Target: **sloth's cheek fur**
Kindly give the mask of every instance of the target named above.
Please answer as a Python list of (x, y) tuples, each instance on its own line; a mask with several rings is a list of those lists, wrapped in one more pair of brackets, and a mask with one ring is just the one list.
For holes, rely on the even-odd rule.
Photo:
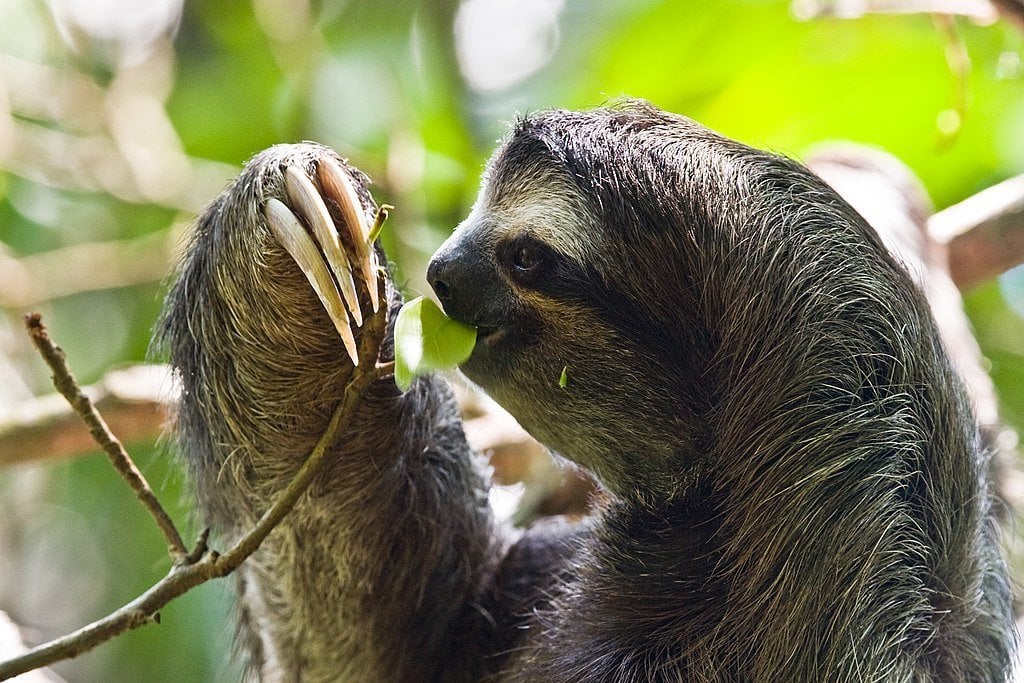
[(498, 384), (518, 383), (516, 378), (517, 370), (522, 364), (523, 354), (528, 354), (538, 346), (541, 329), (540, 323), (521, 315), (513, 315), (492, 325), (483, 325), (478, 327), (476, 344), (470, 358), (460, 367), (464, 374), (470, 379), (485, 389), (492, 390)]

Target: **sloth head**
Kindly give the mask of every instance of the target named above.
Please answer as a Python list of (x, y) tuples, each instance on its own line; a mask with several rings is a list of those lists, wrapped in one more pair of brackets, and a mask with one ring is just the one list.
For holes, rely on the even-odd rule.
[[(802, 262), (788, 246), (796, 233), (820, 234), (799, 226), (854, 222), (848, 215), (810, 222), (802, 218), (843, 204), (799, 165), (727, 140), (689, 120), (632, 102), (587, 112), (549, 111), (522, 119), (489, 161), (475, 208), (431, 259), (427, 277), (449, 317), (478, 327), (477, 343), (461, 370), (513, 414), (527, 430), (552, 449), (593, 471), (607, 488), (620, 495), (673, 496), (698, 482), (714, 456), (714, 417), (730, 377), (723, 337), (738, 338), (729, 322), (742, 318), (757, 325), (757, 309), (777, 311), (780, 285)], [(770, 258), (779, 273), (749, 277)], [(745, 300), (750, 312), (737, 316), (734, 302)], [(864, 244), (863, 234), (851, 241)]]

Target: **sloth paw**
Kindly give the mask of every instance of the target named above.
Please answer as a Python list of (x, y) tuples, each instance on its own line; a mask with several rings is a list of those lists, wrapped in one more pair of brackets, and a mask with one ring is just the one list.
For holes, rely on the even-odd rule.
[(273, 234), (302, 270), (334, 324), (354, 365), (358, 365), (359, 360), (353, 326), (358, 329), (370, 312), (361, 307), (360, 299), (369, 304), (374, 315), (381, 307), (377, 258), (373, 247), (372, 236), (356, 191), (346, 171), (335, 160), (323, 155), (316, 164), (315, 179), (298, 166), (287, 166), (283, 172), (285, 193), (288, 203), (270, 197), (264, 208), (264, 215)]

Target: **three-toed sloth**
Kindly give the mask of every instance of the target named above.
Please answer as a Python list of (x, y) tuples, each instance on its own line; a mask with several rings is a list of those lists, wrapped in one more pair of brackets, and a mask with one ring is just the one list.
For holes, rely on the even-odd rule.
[[(488, 508), (486, 471), (466, 442), (451, 391), (440, 377), (421, 377), (403, 394), (388, 375), (375, 380), (306, 497), (236, 574), (240, 633), (252, 667), (266, 680), (779, 681), (998, 681), (1008, 676), (1013, 642), (1009, 589), (979, 431), (923, 297), (866, 222), (817, 177), (795, 162), (755, 150), (643, 103), (629, 102), (587, 112), (547, 111), (521, 119), (489, 162), (475, 208), (432, 259), (427, 276), (449, 317), (478, 327), (476, 347), (461, 369), (550, 448), (593, 473), (606, 492), (594, 514), (578, 524), (550, 520), (521, 532), (498, 524)], [(338, 174), (366, 220), (375, 214), (365, 177), (326, 148), (307, 144), (275, 147), (253, 158), (239, 179), (202, 214), (159, 330), (183, 386), (176, 427), (203, 514), (213, 529), (229, 540), (253, 523), (292, 476), (323, 430), (353, 370), (353, 359), (337, 333), (360, 328), (321, 305), (324, 296), (278, 234), (289, 226), (313, 235), (323, 215), (339, 226)], [(370, 310), (369, 277), (355, 268), (356, 309)], [(380, 277), (391, 323), (402, 301), (387, 277)], [(336, 267), (322, 243), (313, 255)], [(390, 332), (379, 360), (391, 359)], [(378, 244), (370, 261), (386, 263)]]

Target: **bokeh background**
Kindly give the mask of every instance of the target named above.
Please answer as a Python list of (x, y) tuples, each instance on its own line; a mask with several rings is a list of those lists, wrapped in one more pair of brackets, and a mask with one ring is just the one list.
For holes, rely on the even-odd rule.
[[(744, 142), (798, 157), (822, 141), (850, 140), (879, 147), (903, 159), (920, 176), (939, 209), (1024, 170), (1024, 31), (997, 19), (986, 1), (830, 2), (771, 0), (726, 0), (714, 2), (586, 0), (264, 0), (217, 2), (170, 0), (3, 0), (0, 4), (0, 434), (19, 410), (50, 390), (45, 369), (23, 337), (20, 314), (39, 309), (82, 382), (94, 382), (111, 368), (143, 362), (177, 248), (194, 215), (233, 177), (248, 157), (273, 143), (312, 139), (331, 145), (374, 178), (377, 200), (395, 205), (384, 240), (409, 292), (422, 292), (425, 259), (468, 211), (486, 155), (518, 114), (552, 106), (590, 107), (626, 93), (685, 114)], [(58, 459), (40, 452), (33, 460), (0, 468), (0, 606), (36, 641), (74, 629), (136, 596), (169, 568), (162, 540), (100, 453)], [(54, 669), (68, 681), (237, 681), (240, 672), (229, 662), (228, 584), (222, 580), (202, 587), (167, 606), (160, 625), (146, 627)], [(966, 304), (1010, 425), (1024, 428), (1024, 271), (1018, 269), (966, 292)], [(144, 438), (128, 446), (177, 520), (194, 531), (180, 475), (167, 445)], [(955, 20), (919, 12), (936, 8), (963, 11)], [(863, 12), (878, 4), (886, 13)]]

